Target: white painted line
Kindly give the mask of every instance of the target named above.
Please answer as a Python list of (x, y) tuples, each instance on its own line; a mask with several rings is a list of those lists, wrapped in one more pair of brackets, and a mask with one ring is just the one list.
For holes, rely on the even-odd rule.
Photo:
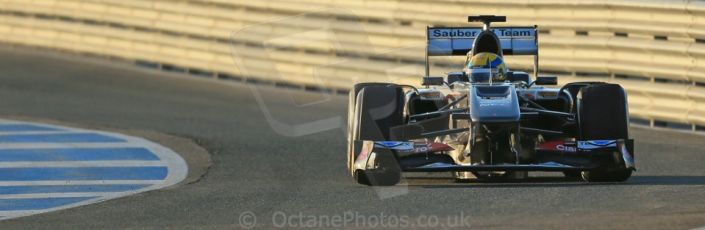
[(0, 162), (0, 168), (29, 168), (62, 167), (160, 167), (167, 167), (170, 165), (168, 163), (161, 161), (143, 161), (115, 160), (113, 161), (58, 161), (28, 162)]
[(15, 135), (28, 135), (47, 134), (55, 134), (74, 133), (79, 133), (77, 132), (69, 131), (69, 132), (61, 130), (57, 130), (53, 131), (25, 131), (21, 132), (15, 131), (0, 131), (0, 136)]
[(47, 185), (111, 185), (134, 184), (158, 184), (164, 182), (161, 180), (76, 180), (72, 181), (0, 181), (0, 186), (24, 186)]
[(142, 147), (146, 147), (141, 143), (128, 142), (126, 143), (0, 143), (0, 149), (14, 149), (18, 148), (25, 149), (32, 149), (55, 148), (127, 148), (134, 147), (132, 148)]
[[(97, 193), (89, 193), (86, 192), (82, 193), (42, 193), (22, 194), (18, 194), (4, 195), (0, 194), (0, 199), (27, 199), (46, 198), (50, 197), (53, 198), (57, 198), (80, 197), (95, 197)], [(104, 192), (103, 195), (110, 195), (114, 196), (116, 195), (120, 195), (120, 192)]]

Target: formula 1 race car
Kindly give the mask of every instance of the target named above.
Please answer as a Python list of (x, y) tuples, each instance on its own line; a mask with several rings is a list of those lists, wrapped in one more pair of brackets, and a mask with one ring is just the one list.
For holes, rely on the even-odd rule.
[[(592, 182), (621, 182), (627, 180), (635, 169), (633, 140), (629, 139), (627, 96), (621, 85), (598, 82), (576, 82), (566, 84), (559, 88), (547, 88), (542, 85), (557, 85), (557, 76), (538, 76), (538, 48), (536, 27), (490, 27), (491, 22), (506, 22), (505, 16), (469, 16), (467, 21), (483, 23), (483, 27), (427, 27), (426, 71), (421, 88), (390, 83), (359, 83), (350, 91), (348, 118), (348, 170), (358, 183), (375, 186), (396, 185), (400, 180), (402, 172), (453, 172), (457, 179), (501, 180), (526, 178), (529, 171), (562, 172), (565, 176)], [(446, 56), (467, 55), (467, 62), (462, 72), (452, 72), (443, 77), (429, 77), (429, 56)], [(534, 55), (533, 77), (528, 73), (508, 70), (503, 58), (508, 55)]]

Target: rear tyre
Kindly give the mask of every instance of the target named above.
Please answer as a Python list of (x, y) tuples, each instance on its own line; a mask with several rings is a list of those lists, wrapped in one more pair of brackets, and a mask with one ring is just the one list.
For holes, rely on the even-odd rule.
[[(579, 129), (579, 136), (581, 140), (605, 140), (628, 139), (628, 114), (626, 93), (620, 85), (614, 84), (595, 84), (584, 87), (580, 90), (577, 97), (578, 99), (577, 109)], [(625, 181), (632, 175), (632, 170), (625, 167), (624, 162), (620, 162), (616, 164), (589, 171), (584, 171), (580, 174), (583, 180), (591, 182), (620, 182)]]
[(402, 125), (403, 121), (404, 95), (402, 88), (392, 84), (372, 84), (360, 87), (359, 92), (357, 93), (352, 111), (352, 119), (350, 122), (349, 137), (348, 166), (351, 170), (354, 177), (358, 183), (373, 186), (390, 186), (398, 183), (401, 176), (401, 170), (394, 155), (390, 150), (376, 149), (374, 162), (369, 162), (377, 167), (374, 169), (363, 170), (357, 169), (353, 165), (360, 150), (360, 146), (355, 145), (355, 141), (359, 140), (376, 141), (384, 141), (389, 140), (389, 132), (391, 127)]

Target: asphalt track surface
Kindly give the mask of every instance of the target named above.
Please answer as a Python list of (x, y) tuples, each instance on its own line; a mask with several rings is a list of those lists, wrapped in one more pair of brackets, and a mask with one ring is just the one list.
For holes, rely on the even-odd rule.
[[(705, 137), (675, 132), (633, 128), (631, 133), (636, 142), (638, 172), (625, 184), (590, 184), (551, 177), (516, 183), (454, 183), (449, 179), (408, 179), (393, 188), (379, 189), (356, 185), (348, 176), (345, 169), (345, 136), (342, 127), (345, 120), (346, 97), (260, 86), (254, 88), (263, 100), (259, 103), (251, 85), (223, 83), (181, 74), (161, 73), (122, 63), (113, 63), (45, 52), (2, 48), (0, 58), (0, 117), (20, 117), (28, 119), (48, 119), (78, 124), (160, 132), (194, 139), (212, 154), (213, 165), (200, 180), (171, 189), (159, 190), (77, 208), (0, 222), (0, 229), (116, 229), (133, 228), (224, 229), (247, 227), (240, 224), (241, 214), (250, 212), (256, 216), (256, 228), (282, 227), (282, 214), (291, 222), (284, 225), (292, 227), (311, 217), (319, 219), (319, 225), (309, 222), (303, 223), (325, 228), (336, 227), (339, 222), (320, 221), (321, 217), (356, 215), (356, 220), (344, 223), (346, 227), (360, 228), (373, 227), (376, 219), (406, 218), (418, 222), (419, 217), (436, 216), (438, 227), (449, 227), (448, 217), (462, 216), (472, 228), (616, 228), (687, 229), (705, 226)], [(409, 223), (401, 227), (426, 227)], [(272, 114), (268, 120), (263, 110)]]

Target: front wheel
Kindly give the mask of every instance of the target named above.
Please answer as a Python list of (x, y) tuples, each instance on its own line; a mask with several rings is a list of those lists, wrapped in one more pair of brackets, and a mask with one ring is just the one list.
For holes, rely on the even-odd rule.
[(375, 149), (370, 155), (366, 163), (365, 169), (359, 169), (354, 166), (357, 156), (362, 149), (362, 145), (354, 143), (357, 141), (385, 141), (389, 140), (390, 132), (390, 128), (403, 124), (404, 93), (401, 87), (391, 84), (382, 85), (380, 84), (371, 84), (361, 86), (359, 91), (352, 100), (354, 104), (349, 112), (352, 116), (350, 122), (349, 138), (348, 165), (356, 181), (360, 184), (375, 186), (388, 186), (396, 184), (400, 181), (401, 171), (395, 156), (392, 151), (385, 149)]
[(347, 128), (347, 139), (348, 143), (347, 154), (347, 168), (350, 173), (354, 173), (353, 165), (355, 160), (354, 140), (359, 139), (359, 129), (357, 126), (355, 113), (356, 109), (356, 104), (358, 97), (359, 92), (363, 89), (367, 87), (374, 86), (390, 86), (393, 84), (387, 83), (366, 82), (362, 83), (355, 84), (353, 88), (349, 92)]
[(387, 149), (376, 149), (373, 157), (370, 157), (368, 164), (372, 164), (376, 168), (363, 170), (357, 169), (353, 174), (354, 178), (358, 184), (373, 186), (393, 186), (400, 182), (401, 178), (401, 170), (392, 152)]
[[(581, 140), (607, 140), (628, 139), (628, 113), (626, 93), (620, 85), (614, 84), (593, 84), (580, 89), (578, 96), (578, 113), (579, 135)], [(633, 174), (631, 169), (626, 168), (625, 162), (616, 161), (598, 169), (582, 172), (581, 176), (585, 181), (594, 182), (621, 182), (625, 181)], [(613, 159), (620, 159), (617, 156)]]

